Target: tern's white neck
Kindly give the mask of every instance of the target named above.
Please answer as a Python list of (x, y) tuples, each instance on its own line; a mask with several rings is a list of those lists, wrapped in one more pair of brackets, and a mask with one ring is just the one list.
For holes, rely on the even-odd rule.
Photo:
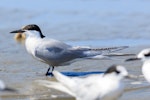
[[(30, 33), (26, 39), (25, 44), (27, 52), (33, 56), (35, 56), (35, 51), (37, 47), (41, 42), (42, 38), (37, 34), (33, 34), (33, 31), (31, 35)], [(26, 32), (27, 34), (31, 32)], [(36, 30), (35, 32), (37, 33)]]
[[(105, 96), (103, 98), (103, 100), (116, 100), (122, 93), (124, 89), (124, 84), (121, 80), (124, 78), (120, 76), (119, 76), (114, 73), (106, 75), (104, 79), (103, 78), (104, 86), (103, 93), (101, 95)], [(108, 97), (107, 93), (110, 93)]]

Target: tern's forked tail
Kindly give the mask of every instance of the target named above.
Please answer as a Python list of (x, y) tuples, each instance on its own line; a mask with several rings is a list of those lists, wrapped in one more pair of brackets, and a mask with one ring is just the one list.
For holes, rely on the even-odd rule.
[(75, 97), (75, 94), (72, 92), (62, 84), (58, 82), (51, 81), (45, 80), (38, 80), (35, 82), (39, 82), (37, 83), (48, 88), (51, 88), (65, 93), (70, 94), (70, 95)]

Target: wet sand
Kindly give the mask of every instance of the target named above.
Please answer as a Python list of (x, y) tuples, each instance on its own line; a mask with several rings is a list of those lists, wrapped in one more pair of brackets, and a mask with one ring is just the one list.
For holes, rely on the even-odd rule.
[[(53, 89), (49, 89), (42, 86), (37, 83), (36, 80), (48, 80), (55, 81), (55, 79), (54, 78), (49, 76), (47, 77), (44, 75), (48, 67), (48, 66), (42, 63), (35, 60), (29, 55), (27, 54), (22, 45), (17, 45), (18, 47), (18, 51), (5, 52), (1, 53), (0, 54), (2, 58), (1, 59), (0, 79), (1, 79), (8, 85), (6, 86), (12, 87), (18, 90), (18, 93), (14, 93), (4, 92), (1, 93), (0, 96), (3, 100), (74, 100), (74, 98), (64, 93), (57, 91)], [(105, 60), (93, 60), (91, 61), (87, 60), (76, 62), (68, 66), (59, 67), (55, 68), (55, 70), (64, 71), (103, 71), (109, 66), (112, 64), (120, 64), (126, 66), (126, 67), (130, 73), (137, 75), (141, 75), (141, 67), (142, 63), (138, 62), (132, 62), (124, 63), (123, 60), (129, 57), (117, 57), (116, 60)], [(149, 100), (150, 94), (149, 96), (150, 91), (150, 87), (149, 82), (148, 84), (142, 76), (139, 81), (144, 83), (140, 84), (131, 85), (130, 83), (135, 81), (125, 80), (125, 82), (127, 85), (124, 94), (120, 100), (136, 100), (138, 97), (138, 100)], [(134, 46), (127, 49), (122, 51), (122, 52), (135, 53), (139, 52), (142, 49), (147, 47), (149, 46)]]

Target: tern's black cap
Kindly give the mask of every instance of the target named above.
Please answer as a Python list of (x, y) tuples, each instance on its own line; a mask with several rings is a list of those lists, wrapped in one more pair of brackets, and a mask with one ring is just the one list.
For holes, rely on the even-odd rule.
[(25, 26), (21, 29), (10, 32), (11, 33), (22, 33), (26, 31), (24, 30), (34, 30), (39, 32), (41, 37), (42, 38), (46, 37), (43, 35), (41, 30), (38, 25), (34, 24), (30, 24)]
[(105, 74), (108, 74), (114, 72), (118, 74), (120, 73), (117, 69), (117, 65), (113, 65), (111, 66), (106, 70)]
[(24, 30), (35, 30), (39, 32), (41, 37), (42, 38), (46, 37), (43, 35), (41, 30), (38, 25), (34, 24), (30, 24), (25, 26), (21, 29)]

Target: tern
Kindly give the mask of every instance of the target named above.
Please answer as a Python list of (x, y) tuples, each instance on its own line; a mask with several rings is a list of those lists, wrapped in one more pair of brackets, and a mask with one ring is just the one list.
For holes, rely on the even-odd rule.
[(61, 91), (70, 95), (76, 98), (76, 100), (117, 100), (123, 94), (125, 86), (123, 81), (121, 81), (125, 78), (134, 78), (132, 79), (136, 78), (132, 75), (129, 75), (127, 70), (122, 66), (118, 65), (113, 65), (107, 69), (105, 73), (102, 74), (90, 75), (86, 77), (69, 77), (64, 75), (57, 71), (54, 71), (52, 72), (57, 81), (58, 82), (46, 80), (37, 80), (36, 83), (37, 81), (40, 85), (45, 86), (49, 88), (52, 88)]
[(141, 60), (143, 61), (142, 70), (142, 72), (145, 78), (149, 83), (150, 81), (150, 48), (146, 48), (148, 49), (144, 49), (140, 52), (139, 53), (136, 57), (127, 59), (125, 60), (128, 61)]
[[(35, 58), (40, 61), (45, 63), (49, 65), (49, 67), (46, 73), (46, 77), (48, 75), (50, 68), (52, 72), (53, 71), (55, 66), (59, 66), (68, 65), (80, 58), (81, 59), (94, 59), (101, 58), (99, 59), (106, 58), (109, 56), (116, 56), (125, 55), (123, 54), (110, 54), (110, 52), (113, 52), (118, 51), (129, 47), (127, 46), (114, 47), (106, 48), (98, 48), (98, 49), (82, 46), (72, 46), (57, 40), (48, 38), (45, 37), (42, 32), (38, 25), (32, 24), (22, 27), (21, 29), (10, 32), (11, 33), (23, 33), (26, 35), (25, 46), (27, 50), (28, 53), (30, 54)], [(52, 70), (51, 68), (52, 66)]]

